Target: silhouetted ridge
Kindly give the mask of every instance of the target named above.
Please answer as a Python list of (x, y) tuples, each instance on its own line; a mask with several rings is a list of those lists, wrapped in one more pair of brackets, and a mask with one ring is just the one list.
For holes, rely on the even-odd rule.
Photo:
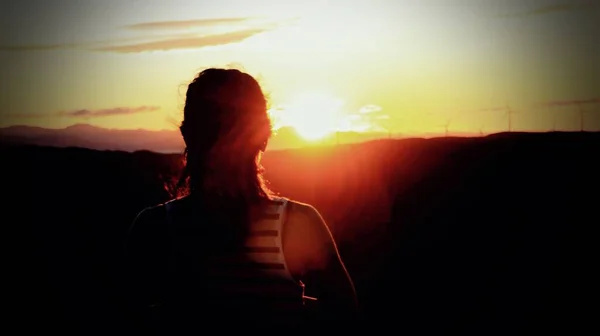
[[(598, 282), (593, 265), (597, 264), (598, 209), (600, 133), (552, 133), (507, 133), (478, 138), (453, 138), (382, 140), (347, 146), (266, 152), (263, 161), (271, 188), (287, 197), (315, 205), (330, 225), (356, 284), (369, 332), (392, 330), (409, 335), (490, 335), (559, 333), (574, 334), (596, 330), (593, 293)], [(8, 224), (26, 228), (24, 260), (18, 262), (28, 266), (16, 274), (22, 279), (21, 297), (39, 303), (24, 319), (23, 327), (43, 326), (45, 331), (61, 328), (61, 332), (85, 334), (120, 331), (136, 333), (136, 326), (130, 324), (122, 290), (122, 239), (134, 217), (141, 209), (170, 199), (167, 188), (179, 177), (181, 155), (164, 155), (143, 151), (134, 153), (5, 145), (1, 147), (6, 177), (4, 192), (8, 199), (7, 209), (19, 217)]]

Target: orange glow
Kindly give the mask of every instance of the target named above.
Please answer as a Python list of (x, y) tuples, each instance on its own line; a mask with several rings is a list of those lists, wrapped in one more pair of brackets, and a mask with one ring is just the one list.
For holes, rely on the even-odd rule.
[[(62, 128), (83, 123), (110, 129), (176, 130), (184, 103), (184, 88), (200, 70), (210, 67), (237, 67), (256, 77), (267, 87), (276, 129), (287, 129), (273, 138), (274, 147), (326, 144), (349, 137), (422, 137), (467, 134), (476, 135), (507, 131), (600, 130), (600, 118), (592, 117), (598, 110), (598, 86), (593, 75), (598, 63), (587, 47), (599, 39), (597, 33), (589, 29), (594, 10), (584, 11), (567, 6), (557, 11), (533, 10), (535, 6), (524, 0), (505, 5), (464, 6), (462, 0), (400, 1), (365, 1), (342, 7), (338, 2), (292, 2), (269, 0), (258, 6), (247, 1), (231, 0), (225, 6), (203, 6), (197, 11), (198, 1), (174, 0), (178, 5), (164, 6), (122, 1), (116, 6), (100, 1), (68, 15), (90, 24), (82, 30), (56, 18), (36, 22), (35, 30), (14, 14), (10, 23), (19, 34), (9, 34), (0, 44), (0, 58), (4, 64), (28, 64), (8, 68), (3, 75), (10, 84), (1, 108), (0, 126), (25, 125), (49, 128)], [(568, 21), (574, 25), (566, 32), (568, 47), (557, 47), (554, 27)], [(571, 104), (552, 105), (557, 101), (591, 101), (583, 105)]]
[(339, 131), (341, 119), (341, 110), (345, 102), (325, 92), (317, 91), (307, 91), (295, 95), (288, 103), (270, 111), (274, 122), (274, 129), (286, 126), (293, 127), (298, 134), (304, 139), (313, 141), (318, 140)]

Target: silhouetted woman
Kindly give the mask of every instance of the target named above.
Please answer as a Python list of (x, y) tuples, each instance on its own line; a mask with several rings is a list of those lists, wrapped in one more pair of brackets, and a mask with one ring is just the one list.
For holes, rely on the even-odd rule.
[(206, 331), (210, 333), (230, 330), (259, 331), (278, 334), (304, 331), (309, 324), (311, 333), (333, 327), (338, 331), (356, 318), (356, 299), (353, 284), (338, 253), (334, 240), (320, 214), (310, 205), (272, 196), (264, 184), (261, 175), (260, 157), (271, 135), (271, 124), (267, 111), (267, 102), (259, 84), (252, 76), (235, 69), (208, 69), (201, 72), (188, 86), (182, 124), (180, 130), (186, 145), (186, 163), (180, 185), (187, 190), (186, 196), (142, 211), (135, 220), (128, 237), (127, 250), (134, 281), (132, 289), (136, 293), (135, 300), (138, 305), (152, 307), (154, 328), (170, 334), (177, 331), (193, 332)]

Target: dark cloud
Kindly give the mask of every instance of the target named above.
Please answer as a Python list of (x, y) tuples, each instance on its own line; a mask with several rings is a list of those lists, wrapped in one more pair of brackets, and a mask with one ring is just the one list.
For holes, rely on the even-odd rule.
[(122, 45), (116, 45), (93, 49), (99, 51), (104, 51), (122, 53), (135, 53), (153, 51), (163, 51), (181, 49), (195, 49), (205, 47), (230, 44), (240, 42), (246, 39), (265, 32), (269, 29), (249, 29), (245, 30), (226, 33), (194, 37), (163, 39), (163, 40), (141, 43)]
[(499, 106), (483, 108), (471, 110), (460, 110), (455, 112), (462, 113), (470, 113), (489, 112), (498, 112), (505, 111), (507, 110), (509, 106), (507, 105), (503, 105), (505, 106)]
[[(278, 28), (281, 23), (263, 23), (260, 27), (250, 28), (217, 34), (204, 34), (200, 32), (189, 32), (185, 34), (169, 34), (158, 37), (149, 35), (121, 40), (87, 42), (83, 43), (57, 44), (16, 44), (0, 45), (0, 51), (11, 51), (15, 52), (32, 51), (47, 51), (72, 49), (122, 53), (132, 53), (154, 51), (164, 51), (180, 49), (196, 49), (211, 46), (225, 45), (240, 42), (248, 38)], [(252, 18), (219, 18), (215, 19), (176, 21), (148, 22), (126, 26), (121, 28), (144, 30), (168, 30), (190, 28), (194, 27), (207, 28), (218, 25), (229, 25), (248, 22)]]
[[(142, 36), (140, 37), (127, 38), (121, 39), (117, 39), (98, 41), (83, 43), (46, 44), (34, 44), (28, 45), (22, 44), (4, 45), (0, 45), (0, 51), (42, 51), (65, 50), (72, 50), (76, 49), (83, 50), (97, 50), (103, 48), (99, 46), (123, 45), (127, 43), (138, 44), (155, 41), (161, 37), (154, 36)], [(187, 33), (185, 34), (181, 34), (173, 35), (173, 34), (162, 36), (163, 39), (178, 39), (191, 37), (195, 37), (198, 35), (193, 33)]]
[(59, 117), (64, 117), (86, 119), (108, 117), (126, 115), (132, 115), (140, 113), (151, 112), (160, 110), (160, 107), (156, 106), (141, 106), (137, 107), (122, 107), (93, 110), (85, 109), (66, 111), (61, 111), (53, 113), (6, 113), (2, 115), (3, 117), (14, 120), (30, 120), (53, 119)]
[(539, 104), (538, 105), (538, 106), (543, 107), (548, 107), (569, 106), (580, 105), (591, 104), (595, 104), (600, 103), (600, 98), (590, 98), (592, 99), (578, 100), (572, 100), (552, 101)]
[(107, 109), (93, 110), (84, 109), (64, 112), (59, 112), (58, 115), (68, 117), (85, 118), (83, 119), (92, 118), (107, 117), (112, 116), (129, 115), (141, 113), (146, 112), (150, 112), (159, 110), (160, 108), (156, 106), (142, 106), (138, 107), (123, 107)]
[(126, 26), (123, 28), (139, 30), (154, 29), (182, 29), (196, 27), (208, 27), (213, 26), (237, 24), (246, 22), (252, 20), (252, 18), (241, 17), (243, 18), (219, 18), (207, 19), (191, 20), (169, 21), (164, 21), (150, 22), (140, 23)]
[(69, 49), (76, 49), (82, 46), (78, 44), (50, 44), (48, 45), (10, 45), (4, 46), (0, 45), (0, 51), (46, 51), (60, 50)]
[(509, 106), (496, 106), (498, 107), (495, 107), (480, 109), (479, 112), (495, 112), (506, 111), (508, 107)]

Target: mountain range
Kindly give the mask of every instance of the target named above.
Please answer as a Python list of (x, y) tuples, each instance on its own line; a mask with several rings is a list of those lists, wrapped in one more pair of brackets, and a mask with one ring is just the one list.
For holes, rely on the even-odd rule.
[[(0, 138), (3, 143), (13, 143), (57, 147), (79, 147), (100, 150), (117, 150), (131, 152), (142, 150), (148, 150), (160, 153), (181, 153), (185, 147), (180, 134), (177, 130), (152, 130), (138, 129), (126, 130), (101, 128), (87, 124), (77, 124), (61, 129), (56, 129), (28, 126), (12, 126), (0, 129)], [(390, 135), (383, 133), (371, 133), (341, 132), (322, 139), (317, 142), (311, 142), (302, 138), (290, 127), (285, 127), (277, 130), (275, 134), (270, 141), (268, 149), (275, 150), (298, 147), (304, 147), (312, 145), (333, 145), (337, 143), (355, 143), (386, 137)], [(393, 136), (398, 139), (398, 134)]]

